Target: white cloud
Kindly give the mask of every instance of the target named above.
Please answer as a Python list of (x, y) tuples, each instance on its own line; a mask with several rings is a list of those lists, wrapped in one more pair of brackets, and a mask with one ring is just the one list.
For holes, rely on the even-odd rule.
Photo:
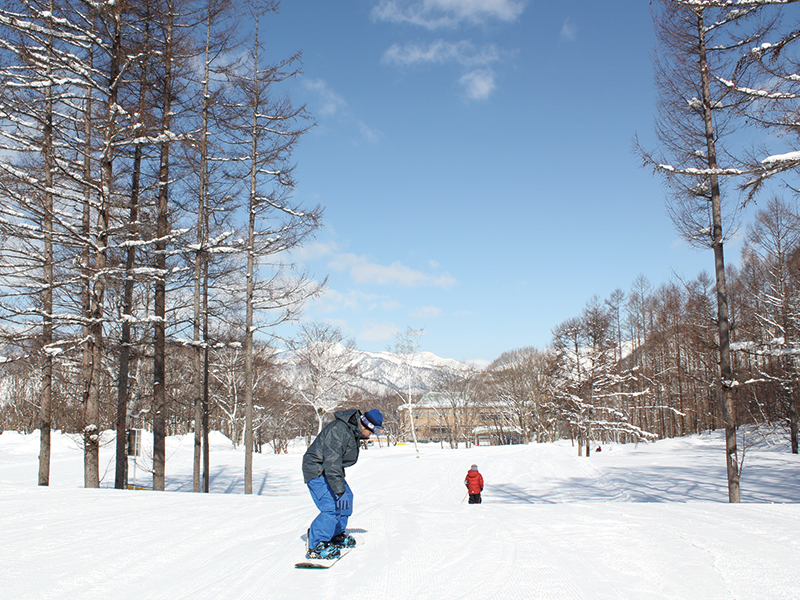
[(320, 296), (310, 301), (309, 304), (315, 312), (322, 313), (329, 313), (344, 309), (359, 311), (365, 305), (373, 305), (380, 300), (380, 296), (372, 294), (368, 294), (355, 290), (351, 290), (345, 293), (340, 292), (330, 287), (326, 287)]
[(357, 283), (368, 283), (382, 285), (399, 285), (403, 287), (410, 287), (433, 286), (447, 289), (455, 284), (455, 279), (447, 274), (439, 275), (430, 275), (395, 262), (390, 265), (380, 265), (363, 256), (347, 253), (336, 255), (329, 263), (330, 267), (339, 271), (347, 271)]
[(432, 306), (428, 306), (426, 307), (422, 307), (410, 315), (415, 318), (420, 318), (424, 319), (437, 317), (441, 315), (442, 311), (440, 308)]
[(352, 289), (343, 292), (330, 287), (325, 287), (322, 293), (317, 297), (307, 302), (308, 313), (323, 315), (345, 311), (358, 314), (381, 312), (392, 312), (401, 308), (402, 304), (397, 300), (385, 295), (374, 294)]
[(336, 92), (322, 79), (304, 79), (303, 83), (306, 89), (316, 94), (321, 104), (318, 113), (321, 115), (328, 116), (336, 114), (345, 108), (347, 104), (343, 97)]
[(372, 128), (367, 125), (361, 121), (357, 121), (356, 125), (361, 133), (362, 137), (368, 142), (373, 143), (377, 143), (381, 136), (379, 131)]
[(561, 29), (560, 33), (560, 37), (561, 41), (567, 42), (571, 42), (577, 39), (578, 28), (577, 27), (570, 17), (567, 17), (564, 22)]
[(315, 241), (293, 248), (291, 251), (293, 258), (301, 262), (306, 262), (320, 259), (333, 254), (338, 250), (338, 246), (334, 243), (319, 242)]
[(402, 46), (395, 44), (385, 51), (383, 58), (384, 62), (405, 66), (419, 64), (444, 64), (454, 62), (461, 65), (471, 67), (488, 65), (500, 59), (500, 53), (495, 46), (491, 45), (478, 48), (469, 41), (449, 42), (442, 40), (437, 40), (426, 45), (414, 44), (407, 44)]
[(495, 46), (491, 45), (478, 48), (469, 41), (451, 42), (437, 40), (427, 45), (409, 44), (402, 46), (394, 44), (386, 51), (383, 58), (384, 62), (407, 66), (419, 64), (439, 64), (454, 63), (472, 69), (460, 77), (459, 82), (464, 89), (468, 98), (472, 100), (486, 100), (496, 88), (495, 72), (487, 66), (501, 59), (501, 53)]
[(460, 78), (459, 83), (464, 87), (467, 97), (472, 100), (486, 100), (496, 88), (494, 72), (490, 69), (480, 69), (467, 73)]
[(350, 337), (354, 336), (356, 332), (355, 332), (346, 319), (327, 319), (324, 321), (332, 326), (336, 327), (346, 336)]
[(398, 301), (393, 299), (385, 299), (380, 302), (375, 304), (375, 307), (387, 312), (396, 310), (400, 308), (402, 304)]
[(347, 109), (348, 105), (345, 99), (333, 89), (323, 79), (304, 79), (303, 84), (306, 90), (315, 96), (317, 108), (315, 112), (318, 117), (336, 117), (350, 124), (354, 129), (360, 133), (363, 139), (370, 143), (376, 143), (380, 138), (380, 132), (372, 128), (352, 114)]
[(465, 23), (480, 25), (489, 21), (496, 20), (509, 22), (517, 19), (524, 10), (527, 0), (382, 0), (372, 9), (372, 16), (375, 20), (416, 25), (429, 29), (445, 28), (453, 28)]
[(396, 325), (392, 323), (377, 323), (375, 324), (371, 324), (365, 327), (358, 336), (359, 339), (371, 342), (376, 342), (392, 340), (400, 331)]

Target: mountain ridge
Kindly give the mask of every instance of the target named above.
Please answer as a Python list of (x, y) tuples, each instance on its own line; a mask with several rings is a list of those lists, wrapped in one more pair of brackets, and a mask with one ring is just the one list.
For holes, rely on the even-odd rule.
[[(464, 373), (473, 368), (467, 364), (454, 359), (442, 358), (430, 352), (418, 352), (410, 357), (390, 352), (374, 352), (347, 348), (336, 342), (336, 347), (326, 351), (338, 357), (347, 352), (352, 354), (346, 364), (346, 369), (357, 375), (348, 386), (365, 392), (379, 394), (391, 391), (408, 391), (410, 387), (412, 393), (424, 393), (435, 389), (446, 373)], [(291, 350), (285, 350), (276, 354), (275, 359), (276, 363), (291, 369), (297, 362), (297, 353)]]

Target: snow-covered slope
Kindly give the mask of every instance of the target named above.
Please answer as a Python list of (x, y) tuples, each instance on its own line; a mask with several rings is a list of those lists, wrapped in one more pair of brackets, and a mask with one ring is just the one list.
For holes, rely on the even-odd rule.
[[(368, 392), (380, 394), (393, 390), (407, 390), (410, 383), (412, 392), (425, 392), (435, 388), (437, 383), (445, 372), (463, 372), (470, 368), (465, 364), (453, 359), (442, 358), (428, 352), (419, 352), (407, 361), (400, 355), (389, 352), (373, 352), (353, 350), (349, 365), (358, 376), (352, 380), (352, 386)], [(285, 367), (290, 368), (295, 359), (290, 351), (277, 353), (274, 360)], [(337, 352), (345, 352), (344, 347), (334, 344), (342, 349)]]
[[(191, 437), (168, 439), (167, 492), (82, 490), (81, 446), (64, 436), (55, 435), (52, 486), (36, 487), (38, 435), (0, 434), (0, 600), (66, 599), (71, 600), (275, 600), (365, 598), (380, 600), (505, 599), (794, 600), (800, 587), (797, 559), (800, 538), (800, 462), (779, 439), (748, 450), (741, 505), (726, 504), (723, 439), (719, 433), (635, 446), (609, 446), (586, 460), (568, 443), (452, 450), (424, 444), (417, 459), (412, 446), (370, 448), (346, 474), (355, 494), (355, 513), (349, 525), (366, 542), (328, 571), (303, 571), (292, 568), (304, 551), (303, 534), (316, 513), (300, 474), (301, 445), (287, 455), (256, 455), (253, 496), (241, 495), (243, 455), (220, 436), (213, 438), (211, 495), (191, 494)], [(464, 504), (464, 474), (475, 461), (486, 479), (483, 505)], [(112, 459), (113, 444), (102, 449), (103, 465)]]

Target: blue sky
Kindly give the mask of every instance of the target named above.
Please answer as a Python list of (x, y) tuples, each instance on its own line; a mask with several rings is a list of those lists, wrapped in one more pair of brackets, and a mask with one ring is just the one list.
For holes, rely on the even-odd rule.
[[(661, 185), (632, 151), (633, 135), (652, 148), (655, 99), (650, 55), (654, 42), (649, 2), (576, 0), (349, 0), (345, 2), (284, 0), (278, 13), (264, 23), (266, 50), (277, 59), (302, 50), (304, 74), (284, 88), (297, 104), (305, 104), (317, 123), (295, 150), (297, 188), (294, 197), (308, 206), (324, 206), (324, 225), (313, 242), (296, 254), (316, 279), (329, 278), (327, 293), (307, 307), (304, 319), (333, 322), (363, 350), (385, 351), (407, 327), (424, 330), (419, 349), (457, 360), (491, 361), (505, 351), (524, 346), (547, 347), (554, 325), (579, 314), (593, 294), (605, 298), (617, 287), (627, 292), (637, 275), (644, 274), (655, 287), (675, 273), (690, 278), (713, 267), (712, 253), (692, 250), (680, 240), (666, 213)], [(739, 255), (729, 247), (729, 262)]]

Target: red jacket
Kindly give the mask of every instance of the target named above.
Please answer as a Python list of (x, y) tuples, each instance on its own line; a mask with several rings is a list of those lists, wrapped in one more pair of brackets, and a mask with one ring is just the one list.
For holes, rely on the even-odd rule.
[(478, 494), (482, 491), (484, 486), (484, 482), (482, 476), (478, 471), (474, 470), (469, 470), (466, 476), (465, 483), (467, 487), (469, 494)]

